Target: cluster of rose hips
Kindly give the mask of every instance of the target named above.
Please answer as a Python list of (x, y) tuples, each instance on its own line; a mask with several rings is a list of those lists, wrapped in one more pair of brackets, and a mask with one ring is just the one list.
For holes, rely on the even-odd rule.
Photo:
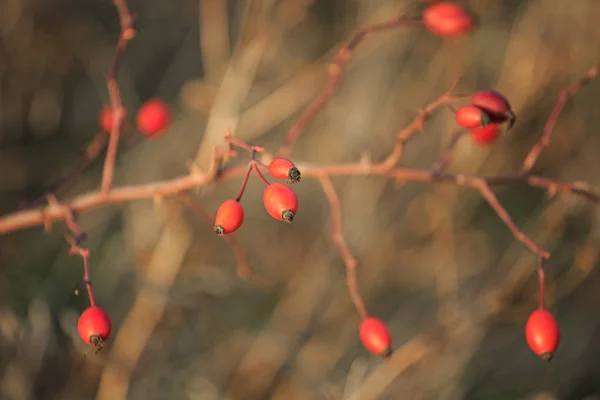
[[(253, 157), (237, 197), (223, 202), (218, 209), (215, 217), (214, 232), (218, 235), (228, 235), (240, 228), (244, 219), (244, 211), (240, 202), (250, 174), (253, 170), (264, 184), (263, 203), (268, 214), (275, 219), (289, 223), (293, 221), (298, 209), (298, 200), (294, 191), (287, 185), (280, 183), (269, 183), (264, 177), (259, 168), (259, 162), (254, 159), (254, 150), (252, 150)], [(460, 107), (455, 114), (457, 124), (468, 129), (475, 142), (485, 144), (493, 142), (499, 136), (501, 124), (508, 123), (509, 130), (514, 125), (516, 118), (507, 99), (500, 93), (490, 90), (481, 90), (470, 96), (470, 104)], [(437, 2), (433, 1), (423, 12), (422, 19), (423, 25), (432, 33), (441, 37), (452, 38), (466, 33), (474, 27), (473, 19), (460, 4), (445, 1)], [(541, 358), (549, 361), (558, 347), (560, 340), (560, 332), (558, 324), (553, 315), (540, 304), (539, 308), (530, 315), (527, 321), (525, 330), (526, 340), (532, 351)], [(100, 351), (112, 330), (111, 321), (105, 310), (95, 305), (91, 296), (92, 305), (83, 312), (78, 321), (78, 331), (82, 340), (93, 347), (96, 352)], [(389, 330), (383, 321), (374, 317), (365, 317), (359, 327), (359, 337), (365, 348), (373, 354), (388, 358), (392, 352), (392, 338)], [(167, 105), (160, 99), (150, 99), (138, 111), (136, 122), (139, 132), (145, 136), (151, 138), (159, 136), (170, 122), (171, 114)], [(289, 159), (275, 158), (268, 166), (269, 173), (274, 179), (285, 180), (290, 184), (300, 181), (301, 177), (300, 171)], [(104, 132), (111, 133), (113, 119), (113, 109), (105, 106), (100, 113), (100, 126)]]
[[(244, 219), (244, 212), (240, 202), (250, 174), (253, 170), (265, 185), (263, 196), (263, 203), (265, 208), (269, 215), (275, 219), (289, 223), (292, 223), (298, 209), (298, 200), (294, 191), (287, 185), (280, 183), (269, 183), (264, 177), (258, 166), (258, 161), (252, 160), (250, 164), (239, 193), (236, 199), (231, 199), (222, 203), (218, 209), (215, 218), (214, 230), (215, 234), (220, 235), (230, 234), (240, 228)], [(299, 182), (301, 178), (301, 173), (290, 160), (283, 158), (274, 158), (268, 166), (269, 173), (274, 179), (287, 180), (289, 184)]]
[[(150, 99), (143, 104), (138, 111), (136, 118), (136, 125), (139, 132), (144, 136), (148, 138), (159, 138), (165, 129), (169, 124), (171, 120), (171, 111), (167, 104), (162, 99)], [(106, 106), (101, 109), (99, 116), (99, 125), (103, 132), (110, 133), (112, 129), (113, 121), (113, 110), (110, 106)]]
[(500, 135), (500, 124), (508, 122), (508, 129), (512, 128), (517, 119), (511, 108), (509, 101), (501, 94), (492, 90), (480, 90), (471, 95), (470, 100), (470, 104), (460, 107), (456, 112), (455, 117), (457, 124), (465, 128), (469, 129), (471, 136), (476, 142), (483, 144), (488, 144), (494, 141)]

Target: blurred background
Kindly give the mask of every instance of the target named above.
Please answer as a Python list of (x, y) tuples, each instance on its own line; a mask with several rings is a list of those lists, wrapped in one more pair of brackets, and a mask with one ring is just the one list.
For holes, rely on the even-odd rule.
[[(368, 310), (388, 323), (399, 355), (387, 365), (360, 346), (357, 330), (359, 319), (347, 292), (344, 266), (329, 237), (329, 207), (317, 181), (303, 180), (296, 188), (301, 208), (293, 226), (275, 222), (263, 211), (261, 185), (253, 177), (244, 197), (245, 223), (235, 236), (259, 280), (238, 279), (232, 247), (177, 199), (150, 200), (99, 209), (81, 215), (80, 223), (88, 235), (96, 299), (112, 316), (114, 331), (103, 353), (95, 357), (77, 335), (77, 317), (88, 305), (87, 296), (73, 294), (82, 277), (82, 259), (69, 256), (62, 223), (46, 234), (41, 226), (0, 237), (0, 398), (4, 400), (161, 399), (600, 399), (599, 289), (600, 211), (595, 205), (568, 194), (549, 195), (523, 186), (496, 188), (497, 196), (526, 234), (553, 254), (547, 265), (547, 303), (562, 327), (562, 343), (552, 363), (543, 363), (528, 349), (524, 337), (524, 321), (537, 304), (538, 288), (534, 255), (515, 239), (476, 191), (449, 185), (401, 184), (376, 177), (345, 177), (333, 179), (342, 203), (344, 236), (359, 262), (358, 279)], [(425, 6), (415, 1), (373, 0), (128, 0), (138, 33), (125, 53), (119, 79), (130, 126), (141, 103), (159, 96), (171, 105), (175, 116), (167, 133), (158, 140), (139, 140), (131, 128), (122, 140), (115, 179), (118, 185), (155, 181), (188, 173), (185, 161), (195, 159), (206, 169), (212, 145), (221, 145), (227, 127), (239, 138), (276, 150), (291, 125), (324, 84), (328, 64), (359, 25), (383, 21), (403, 12), (418, 17)], [(560, 90), (600, 60), (600, 2), (593, 0), (473, 0), (461, 2), (477, 15), (479, 27), (472, 35), (443, 41), (421, 29), (401, 29), (370, 36), (359, 46), (332, 100), (301, 138), (290, 157), (297, 162), (326, 163), (384, 159), (394, 144), (394, 133), (412, 121), (421, 108), (444, 92), (460, 76), (457, 94), (493, 87), (508, 96), (519, 120), (493, 147), (482, 147), (465, 138), (458, 145), (449, 171), (485, 175), (516, 172), (530, 146), (536, 141)], [(103, 74), (112, 60), (120, 23), (111, 0), (4, 0), (0, 2), (0, 211), (5, 215), (44, 193), (80, 162), (91, 142), (98, 141), (98, 111), (109, 101)], [(550, 145), (538, 162), (536, 173), (562, 179), (600, 182), (598, 115), (599, 81), (595, 81), (565, 107)], [(401, 165), (428, 169), (446, 146), (454, 126), (453, 114), (442, 108), (407, 146)], [(56, 193), (59, 201), (98, 187), (103, 153), (67, 188)], [(239, 178), (208, 187), (193, 196), (211, 212), (238, 191)]]

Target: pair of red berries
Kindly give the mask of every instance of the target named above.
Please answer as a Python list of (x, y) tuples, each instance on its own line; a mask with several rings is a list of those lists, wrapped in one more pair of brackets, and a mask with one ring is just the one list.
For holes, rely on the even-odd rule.
[(512, 128), (516, 120), (516, 116), (512, 110), (509, 102), (501, 93), (491, 90), (478, 91), (471, 95), (470, 100), (470, 105), (461, 106), (456, 112), (455, 117), (457, 124), (465, 128), (468, 128), (473, 139), (477, 142), (483, 144), (487, 144), (493, 142), (500, 135), (500, 124), (508, 121), (508, 129)]
[(543, 308), (539, 308), (530, 315), (527, 321), (525, 331), (527, 343), (531, 350), (543, 360), (550, 361), (558, 347), (560, 342), (560, 331), (558, 323), (552, 314)]
[[(540, 308), (532, 313), (529, 317), (526, 324), (525, 331), (526, 340), (528, 345), (533, 352), (543, 360), (547, 361), (551, 360), (559, 345), (560, 341), (560, 331), (558, 323), (552, 314), (544, 309)], [(367, 317), (361, 323), (359, 329), (359, 336), (364, 347), (373, 354), (385, 357), (389, 356), (392, 351), (392, 342), (391, 335), (387, 327), (380, 319), (372, 317)]]
[[(140, 107), (137, 114), (136, 121), (137, 128), (140, 133), (146, 137), (153, 138), (160, 136), (171, 121), (171, 112), (168, 106), (163, 100), (157, 99), (150, 99)], [(99, 122), (100, 127), (105, 133), (110, 133), (112, 129), (113, 119), (113, 110), (110, 106), (106, 106), (100, 111)]]
[(96, 306), (91, 306), (82, 313), (78, 321), (78, 333), (82, 340), (93, 347), (95, 354), (102, 350), (105, 342), (110, 336), (112, 330), (112, 326), (110, 318), (107, 312), (103, 308)]
[(429, 6), (423, 11), (422, 21), (426, 29), (436, 35), (447, 38), (455, 37), (466, 33), (472, 29), (474, 24), (473, 20), (461, 4), (449, 2), (440, 2)]
[[(294, 191), (287, 185), (280, 183), (267, 184), (263, 194), (263, 203), (265, 208), (269, 215), (275, 219), (289, 223), (293, 221), (298, 209), (298, 200)], [(239, 229), (243, 222), (244, 218), (244, 212), (239, 200), (228, 200), (221, 204), (216, 214), (215, 220), (214, 231), (217, 235), (229, 234)], [(290, 184), (300, 181), (301, 177), (301, 173), (291, 161), (283, 158), (276, 158), (269, 164), (268, 169), (270, 175), (275, 179), (287, 179)]]

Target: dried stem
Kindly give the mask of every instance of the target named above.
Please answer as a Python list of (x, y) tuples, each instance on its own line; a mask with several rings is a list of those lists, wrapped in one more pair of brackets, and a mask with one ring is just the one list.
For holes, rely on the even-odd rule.
[(327, 198), (329, 204), (331, 219), (331, 237), (346, 266), (346, 275), (349, 292), (356, 309), (362, 319), (368, 318), (368, 314), (361, 295), (360, 295), (356, 273), (357, 261), (349, 249), (344, 238), (342, 228), (342, 215), (340, 201), (330, 178), (326, 175), (321, 175), (319, 178), (323, 191)]
[(106, 77), (113, 115), (113, 122), (110, 134), (107, 152), (105, 158), (101, 186), (102, 193), (108, 194), (111, 189), (114, 173), (114, 169), (118, 147), (121, 128), (125, 119), (126, 111), (123, 107), (120, 91), (117, 79), (117, 75), (122, 57), (128, 42), (135, 36), (135, 32), (132, 27), (133, 19), (125, 0), (113, 0), (118, 12), (120, 20), (121, 32), (116, 47), (115, 54), (112, 65), (107, 70)]
[(90, 278), (90, 273), (89, 258), (91, 253), (89, 249), (81, 247), (80, 245), (86, 235), (84, 233), (76, 222), (74, 212), (67, 212), (65, 216), (65, 222), (69, 230), (73, 236), (67, 235), (66, 240), (71, 246), (69, 250), (69, 254), (74, 255), (79, 255), (83, 260), (84, 268), (83, 281), (82, 281), (86, 288), (91, 306), (96, 306), (92, 285)]
[(421, 20), (415, 19), (409, 19), (403, 16), (398, 16), (386, 22), (368, 25), (357, 30), (346, 46), (340, 50), (333, 63), (329, 66), (328, 73), (328, 79), (321, 93), (314, 99), (301, 116), (288, 131), (285, 141), (277, 153), (277, 157), (284, 157), (288, 155), (304, 130), (318, 115), (333, 96), (335, 90), (339, 83), (339, 79), (343, 70), (346, 66), (351, 58), (355, 49), (358, 45), (368, 34), (378, 32), (390, 30), (401, 27), (413, 27), (421, 24)]
[(597, 75), (600, 70), (600, 62), (589, 69), (580, 79), (561, 91), (551, 113), (545, 123), (540, 139), (536, 142), (527, 155), (522, 166), (521, 173), (526, 174), (530, 173), (544, 148), (550, 144), (551, 140), (551, 135), (555, 127), (559, 117), (566, 103), (570, 98), (574, 97), (577, 92), (592, 81)]

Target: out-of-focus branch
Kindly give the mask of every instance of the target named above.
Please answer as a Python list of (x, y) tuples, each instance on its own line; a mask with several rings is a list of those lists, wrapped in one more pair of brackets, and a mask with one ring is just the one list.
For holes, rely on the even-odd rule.
[(316, 97), (290, 129), (284, 142), (277, 153), (277, 155), (283, 157), (287, 156), (298, 139), (304, 130), (317, 116), (332, 97), (338, 85), (341, 74), (351, 58), (355, 49), (358, 45), (368, 34), (377, 32), (386, 31), (401, 27), (413, 27), (421, 24), (421, 19), (409, 19), (402, 15), (385, 22), (369, 25), (358, 29), (346, 46), (341, 49), (333, 62), (328, 69), (328, 79), (321, 93)]
[(104, 164), (101, 186), (102, 193), (106, 194), (110, 191), (112, 184), (121, 128), (125, 119), (126, 111), (123, 107), (120, 91), (117, 79), (118, 70), (125, 50), (128, 42), (135, 36), (135, 32), (132, 27), (133, 19), (125, 0), (113, 0), (119, 15), (121, 28), (121, 32), (117, 43), (113, 62), (107, 71), (106, 76), (107, 83), (113, 114), (113, 122), (110, 134), (109, 142)]
[(526, 174), (530, 173), (544, 148), (550, 144), (551, 140), (551, 135), (555, 127), (559, 117), (567, 101), (576, 95), (576, 93), (595, 78), (600, 70), (600, 62), (589, 69), (580, 79), (561, 91), (551, 113), (545, 123), (541, 136), (528, 153), (522, 165), (521, 173)]
[(357, 311), (363, 319), (368, 317), (368, 313), (361, 295), (360, 295), (356, 273), (357, 261), (346, 244), (343, 234), (342, 225), (342, 212), (339, 198), (330, 178), (326, 175), (321, 175), (319, 178), (323, 191), (327, 198), (329, 204), (331, 220), (331, 237), (341, 256), (346, 267), (346, 277), (350, 295)]

